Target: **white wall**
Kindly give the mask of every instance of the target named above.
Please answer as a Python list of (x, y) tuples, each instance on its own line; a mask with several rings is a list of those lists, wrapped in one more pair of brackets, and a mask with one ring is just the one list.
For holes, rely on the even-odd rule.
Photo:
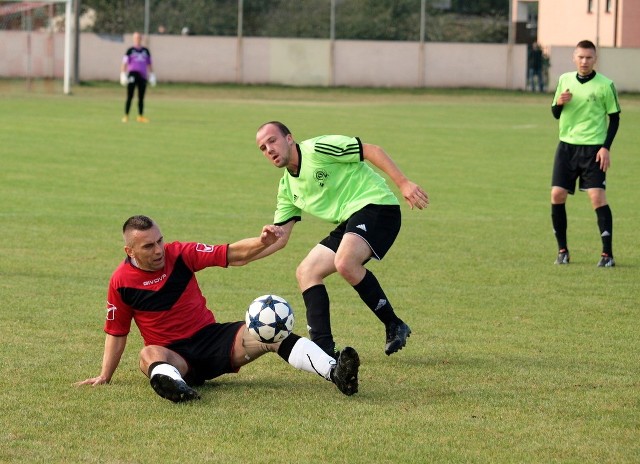
[[(640, 81), (637, 76), (640, 75), (640, 49), (603, 48), (599, 48), (597, 62), (595, 67), (597, 72), (600, 72), (614, 81), (615, 86), (618, 91), (635, 92), (640, 92)], [(572, 57), (575, 46), (559, 47), (550, 47), (550, 57), (551, 67), (549, 73), (549, 83), (550, 91), (554, 92), (559, 76), (564, 73), (577, 70), (572, 61)]]
[[(278, 84), (297, 86), (437, 87), (457, 87), (511, 89), (524, 89), (526, 84), (526, 45), (496, 44), (438, 43), (358, 41), (334, 41), (310, 39), (244, 38), (240, 41), (231, 37), (151, 35), (149, 46), (159, 82)], [(26, 77), (30, 68), (32, 77), (62, 77), (64, 38), (62, 34), (32, 33), (17, 31), (0, 31), (0, 77)], [(106, 80), (117, 81), (122, 57), (131, 42), (130, 35), (106, 37), (82, 32), (80, 42), (80, 80)], [(640, 61), (640, 49), (600, 49), (599, 69), (614, 80), (620, 91), (640, 91), (640, 82), (636, 78)], [(562, 47), (554, 47), (551, 51), (551, 86), (561, 73), (572, 69), (571, 52)], [(31, 60), (27, 59), (28, 43), (31, 43)]]

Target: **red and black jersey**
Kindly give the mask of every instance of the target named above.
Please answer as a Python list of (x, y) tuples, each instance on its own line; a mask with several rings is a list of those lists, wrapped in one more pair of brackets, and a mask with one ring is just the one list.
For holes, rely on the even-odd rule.
[(157, 271), (144, 271), (134, 266), (128, 258), (117, 267), (110, 280), (107, 299), (107, 316), (104, 329), (106, 333), (115, 336), (123, 336), (129, 334), (132, 318), (138, 327), (146, 345), (156, 345), (165, 346), (172, 342), (190, 337), (200, 329), (215, 322), (215, 317), (206, 305), (206, 300), (202, 294), (194, 273), (210, 266), (228, 267), (227, 255), (228, 245), (211, 245), (189, 242), (174, 242), (165, 245), (165, 267)]

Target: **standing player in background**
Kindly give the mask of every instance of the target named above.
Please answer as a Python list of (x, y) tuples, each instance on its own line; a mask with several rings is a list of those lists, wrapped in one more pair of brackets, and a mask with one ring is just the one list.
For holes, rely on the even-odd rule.
[(145, 123), (150, 122), (144, 115), (144, 99), (146, 90), (147, 82), (154, 86), (156, 82), (152, 67), (151, 55), (149, 49), (141, 45), (142, 39), (140, 32), (133, 32), (133, 46), (128, 49), (124, 55), (121, 67), (120, 81), (122, 85), (127, 87), (127, 95), (125, 107), (125, 114), (121, 121), (125, 123), (129, 121), (129, 113), (134, 94), (136, 87), (138, 90), (138, 114), (137, 121)]
[(565, 205), (568, 194), (574, 194), (576, 180), (579, 180), (579, 189), (588, 193), (593, 208), (596, 214), (602, 242), (602, 253), (597, 267), (614, 267), (615, 263), (612, 250), (612, 236), (613, 224), (612, 213), (606, 198), (606, 172), (610, 165), (610, 149), (619, 126), (619, 115), (621, 111), (614, 83), (603, 75), (595, 72), (594, 68), (597, 58), (595, 45), (586, 39), (577, 44), (573, 54), (573, 61), (578, 71), (566, 73), (560, 76), (552, 105), (552, 112), (555, 118), (559, 120), (559, 143), (556, 151), (552, 178), (551, 201), (552, 222), (558, 245), (558, 253), (555, 264), (569, 264), (570, 258), (567, 242), (567, 219)]
[(376, 277), (365, 265), (372, 258), (381, 260), (393, 244), (401, 227), (401, 212), (398, 200), (383, 178), (368, 165), (367, 161), (385, 173), (396, 185), (411, 208), (424, 209), (428, 204), (428, 197), (422, 188), (408, 179), (382, 148), (376, 145), (362, 143), (359, 138), (340, 135), (326, 135), (296, 143), (289, 129), (281, 122), (274, 121), (263, 124), (257, 131), (256, 140), (259, 149), (274, 166), (285, 169), (279, 185), (274, 223), (281, 226), (285, 234), (258, 256), (262, 257), (277, 251), (286, 245), (295, 223), (300, 220), (303, 211), (335, 224), (336, 228), (309, 252), (297, 268), (296, 275), (305, 305), (310, 338), (329, 354), (335, 354), (335, 346), (330, 323), (330, 301), (324, 282), (325, 278), (337, 272), (351, 285), (365, 304), (386, 327), (385, 355), (391, 355), (404, 347), (411, 331), (408, 325), (398, 317)]

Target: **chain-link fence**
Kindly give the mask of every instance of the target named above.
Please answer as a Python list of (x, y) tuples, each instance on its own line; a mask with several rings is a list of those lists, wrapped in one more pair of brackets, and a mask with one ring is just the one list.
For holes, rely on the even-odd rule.
[(372, 40), (503, 43), (507, 41), (508, 23), (508, 0), (457, 1), (453, 0), (118, 0), (76, 0), (85, 23), (83, 30), (102, 34), (121, 34), (139, 31), (150, 34), (265, 37)]
[[(112, 63), (118, 63), (123, 49), (134, 31), (142, 32), (154, 51), (154, 63), (165, 82), (250, 83), (298, 85), (411, 86), (471, 85), (519, 87), (514, 78), (518, 57), (507, 51), (508, 12), (490, 8), (490, 4), (502, 4), (508, 11), (508, 0), (335, 0), (54, 0), (31, 2), (0, 0), (0, 76), (54, 79), (74, 75), (75, 81), (112, 79)], [(452, 74), (463, 77), (451, 52), (465, 46), (465, 56), (482, 56), (495, 62), (495, 75), (484, 74), (488, 81), (451, 80)], [(475, 42), (473, 51), (466, 44)], [(71, 5), (76, 14), (71, 17)]]

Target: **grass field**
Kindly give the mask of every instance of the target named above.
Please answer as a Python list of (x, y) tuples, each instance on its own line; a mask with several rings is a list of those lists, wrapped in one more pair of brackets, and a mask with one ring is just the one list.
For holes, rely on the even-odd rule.
[[(489, 91), (425, 91), (159, 86), (148, 93), (146, 113), (151, 124), (121, 123), (123, 89), (99, 83), (75, 88), (72, 97), (41, 90), (30, 94), (14, 83), (2, 82), (0, 91), (0, 462), (156, 463), (161, 462), (359, 463), (504, 462), (632, 463), (640, 461), (640, 348), (638, 304), (640, 294), (639, 203), (640, 98), (622, 95), (621, 129), (613, 146), (608, 195), (614, 215), (615, 269), (596, 269), (601, 246), (595, 218), (585, 194), (576, 194), (568, 203), (571, 266), (553, 266), (556, 248), (550, 222), (549, 183), (558, 125), (549, 112), (551, 96)], [(104, 338), (103, 325), (106, 288), (111, 272), (124, 257), (119, 227), (132, 214), (146, 214), (159, 221), (166, 239), (224, 243), (254, 235), (272, 219), (279, 171), (264, 160), (255, 145), (255, 130), (263, 121), (284, 120), (298, 140), (324, 133), (347, 133), (384, 147), (408, 175), (430, 192), (431, 206), (423, 212), (403, 208), (403, 230), (384, 262), (370, 264), (400, 314), (414, 330), (405, 350), (386, 358), (383, 328), (341, 279), (328, 278), (335, 335), (339, 344), (356, 346), (362, 358), (359, 394), (347, 398), (322, 379), (292, 368), (271, 355), (202, 387), (200, 402), (176, 405), (156, 396), (136, 366), (141, 340), (134, 326), (121, 364), (109, 386), (77, 388), (72, 383), (99, 374)], [(243, 268), (202, 270), (198, 279), (219, 321), (242, 319), (246, 305), (257, 296), (271, 291), (287, 298), (297, 312), (296, 331), (305, 334), (304, 308), (294, 277), (295, 265), (332, 226), (305, 216), (285, 251)]]

